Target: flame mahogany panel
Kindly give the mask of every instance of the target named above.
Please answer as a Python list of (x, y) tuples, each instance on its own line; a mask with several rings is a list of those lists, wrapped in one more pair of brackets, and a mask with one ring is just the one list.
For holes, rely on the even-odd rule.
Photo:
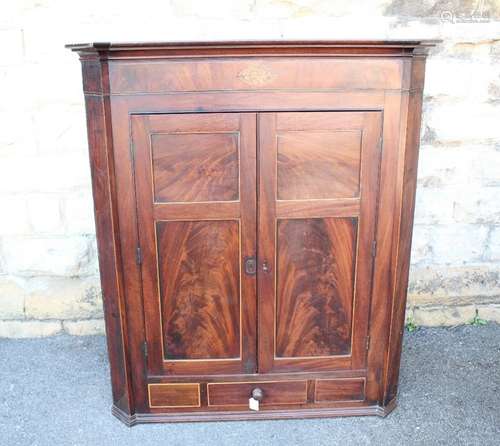
[(277, 133), (277, 195), (278, 200), (344, 198), (353, 198), (359, 196), (359, 185), (361, 150), (361, 131), (305, 131), (290, 131)]
[(238, 200), (239, 190), (238, 133), (224, 133), (185, 133), (153, 134), (151, 138), (153, 170), (154, 194), (155, 202), (195, 202), (218, 201), (231, 201)]
[(239, 225), (237, 221), (161, 221), (156, 224), (157, 229), (160, 293), (163, 320), (164, 354), (166, 359), (192, 359), (239, 358), (240, 350)]
[(322, 219), (278, 220), (277, 251), (277, 305), (276, 328), (276, 357), (328, 356), (350, 353), (351, 324), (354, 284), (355, 254), (357, 234), (357, 220), (353, 218), (326, 218)]

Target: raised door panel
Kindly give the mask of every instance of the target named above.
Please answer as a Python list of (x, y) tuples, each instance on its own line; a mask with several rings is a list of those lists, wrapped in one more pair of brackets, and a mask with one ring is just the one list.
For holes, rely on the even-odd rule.
[(238, 136), (237, 131), (224, 133), (190, 133), (158, 134), (152, 135), (151, 142), (152, 150), (154, 197), (156, 202), (198, 202), (231, 201), (238, 200), (239, 195)]
[(284, 131), (277, 135), (277, 200), (321, 199), (334, 198), (353, 198), (359, 196), (359, 182), (361, 150), (360, 131)]
[(357, 227), (357, 218), (336, 218), (285, 219), (277, 221), (277, 250), (276, 341), (276, 358), (344, 355), (350, 352), (352, 312), (353, 303), (355, 258)]
[(259, 372), (354, 369), (363, 369), (366, 365), (366, 352), (375, 230), (380, 158), (380, 138), (381, 118), (378, 112), (295, 112), (291, 113), (264, 113), (259, 116), (259, 148), (260, 164), (259, 187), (259, 256), (261, 263), (259, 275)]
[(256, 371), (256, 277), (243, 273), (244, 258), (256, 255), (256, 114), (184, 114), (179, 115), (132, 115), (132, 136), (138, 216), (138, 231), (142, 261), (142, 282), (148, 356), (147, 367), (150, 378), (188, 374), (251, 373)]
[(168, 360), (238, 358), (240, 354), (240, 300), (239, 224), (237, 220), (222, 221), (161, 221), (156, 224), (159, 268), (160, 300), (162, 307), (164, 358)]

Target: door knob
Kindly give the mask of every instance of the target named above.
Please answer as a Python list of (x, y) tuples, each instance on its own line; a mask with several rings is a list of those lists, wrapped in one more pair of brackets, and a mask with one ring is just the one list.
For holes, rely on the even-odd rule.
[(254, 388), (252, 391), (252, 398), (257, 401), (261, 402), (263, 399), (264, 394), (263, 393), (262, 389), (258, 388)]
[(268, 273), (270, 270), (270, 268), (267, 262), (265, 260), (262, 264), (262, 270), (264, 273)]

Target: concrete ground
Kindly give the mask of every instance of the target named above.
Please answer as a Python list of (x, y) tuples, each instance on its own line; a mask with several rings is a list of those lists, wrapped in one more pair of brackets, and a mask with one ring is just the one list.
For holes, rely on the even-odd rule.
[(103, 337), (72, 337), (66, 336), (29, 340), (0, 340), (0, 446), (47, 445), (141, 445), (199, 445), (480, 445), (500, 445), (500, 324), (481, 327), (460, 327), (452, 329), (422, 329), (406, 335), (402, 366), (399, 406), (387, 419), (373, 417), (333, 419), (144, 425), (127, 428), (110, 414), (110, 389), (105, 341)]

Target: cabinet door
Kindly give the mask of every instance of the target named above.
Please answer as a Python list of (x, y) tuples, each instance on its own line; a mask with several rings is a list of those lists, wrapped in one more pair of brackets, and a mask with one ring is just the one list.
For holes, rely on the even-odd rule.
[(380, 160), (381, 117), (379, 112), (294, 112), (290, 113), (261, 113), (258, 118), (259, 138), (259, 271), (258, 276), (259, 298), (259, 372), (350, 369), (365, 368), (372, 274)]
[(154, 376), (245, 372), (252, 373), (256, 371), (256, 277), (244, 272), (245, 259), (256, 254), (256, 114), (211, 114), (133, 115), (132, 120), (132, 135), (139, 235), (146, 338), (148, 373)]

